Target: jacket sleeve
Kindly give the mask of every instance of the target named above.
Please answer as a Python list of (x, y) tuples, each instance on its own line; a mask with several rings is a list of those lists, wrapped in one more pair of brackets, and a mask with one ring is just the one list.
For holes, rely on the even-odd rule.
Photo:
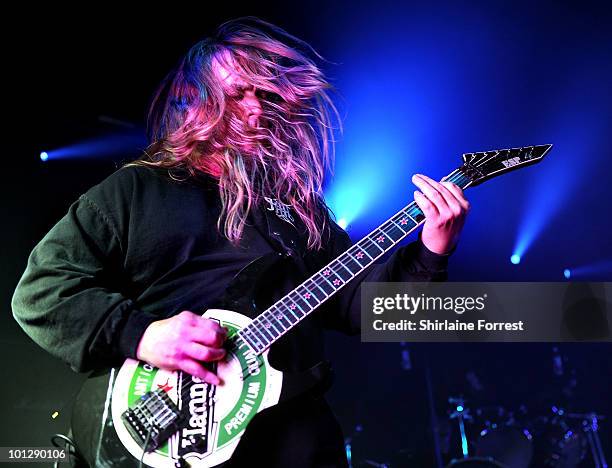
[[(419, 234), (419, 239), (407, 245), (397, 249), (383, 262), (373, 264), (346, 285), (331, 300), (322, 315), (326, 327), (344, 332), (351, 335), (359, 333), (361, 326), (361, 292), (360, 287), (362, 282), (401, 282), (446, 281), (447, 275), (448, 259), (452, 253), (445, 255), (440, 255), (429, 251), (421, 241)], [(335, 223), (330, 221), (331, 260), (337, 257), (351, 246), (352, 242), (348, 234)]]
[(26, 269), (16, 288), (12, 300), (13, 315), (24, 330), (35, 342), (47, 351), (69, 364), (73, 370), (80, 372), (120, 364), (122, 359), (135, 356), (138, 343), (147, 326), (159, 317), (136, 309), (135, 303), (121, 293), (121, 251), (120, 238), (112, 222), (98, 206), (83, 194), (69, 209), (67, 213), (45, 236), (35, 247), (29, 257)]

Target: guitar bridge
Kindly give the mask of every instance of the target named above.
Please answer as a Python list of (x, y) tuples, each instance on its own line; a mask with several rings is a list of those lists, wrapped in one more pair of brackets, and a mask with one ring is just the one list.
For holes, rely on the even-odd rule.
[(139, 402), (134, 407), (130, 408), (122, 414), (122, 419), (129, 432), (145, 452), (150, 452), (158, 448), (169, 439), (172, 434), (179, 430), (184, 420), (177, 406), (163, 389), (158, 389), (147, 393), (141, 397)]

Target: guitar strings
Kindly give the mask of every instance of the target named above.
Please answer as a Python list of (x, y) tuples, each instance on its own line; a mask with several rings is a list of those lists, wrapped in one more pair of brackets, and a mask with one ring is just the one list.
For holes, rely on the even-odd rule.
[[(349, 252), (353, 247), (358, 247), (362, 250), (366, 250), (366, 254), (370, 257), (371, 261), (364, 266), (357, 262), (364, 269), (368, 267), (381, 256), (383, 255), (417, 227), (420, 223), (416, 224), (411, 230), (404, 232), (400, 238), (396, 241), (393, 240), (387, 231), (389, 228), (394, 226), (400, 229), (392, 220), (398, 216), (398, 214), (406, 213), (415, 217), (422, 213), (413, 201), (411, 204), (401, 210), (395, 215), (376, 229), (334, 260), (342, 262), (342, 257), (350, 256)], [(266, 329), (270, 328), (261, 322), (266, 314), (272, 313), (279, 322), (279, 327), (274, 326), (274, 321), (267, 317), (268, 322), (278, 331), (278, 328), (284, 327), (281, 321), (277, 316), (280, 311), (274, 312), (271, 310), (276, 307), (279, 310), (279, 303), (286, 308), (289, 307), (284, 302), (287, 298), (298, 307), (300, 306), (292, 296), (297, 294), (297, 290), (303, 287), (307, 290), (310, 288), (304, 286), (309, 282), (320, 288), (321, 284), (325, 284), (329, 281), (316, 273), (299, 286), (278, 301), (253, 320), (252, 324), (262, 324)], [(374, 242), (371, 238), (377, 231), (382, 233), (391, 240), (391, 245), (384, 249)], [(289, 328), (280, 331), (281, 335), (298, 323), (301, 319), (305, 317), (323, 302), (333, 295), (338, 289), (334, 288), (334, 292), (328, 296), (325, 292), (325, 298), (317, 304), (312, 310), (305, 312), (300, 308), (305, 315), (303, 317), (299, 317), (294, 314), (292, 315), (299, 320), (294, 323), (287, 319), (290, 324)], [(455, 182), (460, 180), (465, 175), (458, 173), (458, 169), (445, 178), (445, 180)], [(373, 244), (380, 250), (380, 254), (372, 258), (366, 249), (370, 248)], [(258, 331), (262, 338), (269, 342), (266, 335), (262, 330), (254, 329)], [(256, 335), (255, 338), (267, 347), (272, 343), (264, 343)], [(351, 279), (356, 275), (351, 271), (345, 267), (352, 275)], [(269, 333), (273, 340), (278, 338)], [(349, 281), (342, 280), (344, 284)], [(287, 315), (281, 312), (281, 315), (285, 316)], [(326, 269), (328, 267), (324, 267), (321, 271)], [(309, 302), (304, 302), (310, 306)]]
[[(342, 285), (330, 294), (325, 293), (325, 297), (309, 311), (304, 311), (295, 300), (290, 296), (298, 294), (296, 291), (302, 288), (309, 290), (305, 285), (310, 282), (322, 290), (321, 285), (325, 284), (329, 281), (319, 274), (331, 264), (329, 264), (313, 275), (285, 296), (277, 301), (271, 306), (259, 315), (245, 328), (253, 326), (253, 333), (258, 332), (262, 340), (255, 335), (254, 338), (264, 346), (263, 350), (258, 350), (252, 345), (257, 343), (246, 342), (258, 355), (269, 347), (273, 342), (296, 325), (319, 306), (333, 295), (355, 276), (352, 271), (345, 267), (352, 275), (350, 279), (346, 281), (342, 280)], [(401, 237), (395, 242), (386, 230), (394, 226), (399, 229), (393, 221), (398, 215), (403, 213), (408, 214), (411, 218), (415, 218), (419, 215), (424, 215), (415, 202), (411, 202), (408, 206), (405, 207), (361, 240), (352, 246), (330, 263), (337, 261), (341, 261), (342, 257), (346, 257), (353, 248), (358, 247), (362, 250), (368, 249), (375, 244), (380, 251), (379, 255), (372, 258), (366, 250), (366, 254), (370, 257), (371, 261), (364, 266), (357, 262), (362, 268), (360, 272), (367, 268), (388, 251), (392, 248), (421, 224), (420, 222), (408, 231), (403, 233)], [(294, 324), (288, 319), (286, 314), (280, 309), (280, 304), (291, 311), (285, 302), (288, 299), (305, 314), (301, 317), (291, 312), (297, 320)], [(374, 242), (371, 238), (377, 232), (384, 234), (392, 243), (384, 249)], [(464, 177), (469, 183), (469, 179), (460, 171), (460, 167), (444, 178), (445, 181), (458, 182)], [(268, 331), (268, 335), (273, 339), (271, 343), (264, 330), (268, 330), (272, 326), (280, 335), (276, 337)], [(290, 325), (286, 329), (282, 323), (282, 318), (278, 318), (279, 314), (285, 317), (285, 319)], [(247, 339), (242, 334), (244, 329), (241, 329), (236, 335), (244, 341)], [(275, 321), (268, 317), (271, 314), (276, 320), (278, 327), (274, 325)], [(270, 325), (267, 326), (262, 320), (265, 318)], [(263, 329), (257, 328), (257, 325), (263, 325)], [(307, 305), (312, 307), (310, 303), (304, 301)], [(338, 274), (334, 272), (337, 277), (341, 278)], [(467, 188), (468, 184), (463, 188)], [(272, 311), (276, 308), (276, 312)]]

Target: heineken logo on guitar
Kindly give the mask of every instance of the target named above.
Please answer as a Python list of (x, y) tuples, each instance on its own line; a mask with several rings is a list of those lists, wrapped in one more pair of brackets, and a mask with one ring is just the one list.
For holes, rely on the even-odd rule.
[(186, 427), (179, 431), (178, 454), (181, 458), (193, 453), (197, 453), (197, 448), (200, 448), (203, 453), (209, 452), (209, 435), (212, 431), (212, 425), (209, 424), (213, 419), (214, 406), (211, 401), (214, 394), (214, 388), (210, 385), (196, 377), (183, 374), (181, 374), (181, 386), (187, 383), (191, 384), (185, 398), (179, 398), (178, 405), (179, 409), (186, 408), (188, 419), (187, 417)]
[[(245, 345), (230, 351), (226, 360), (217, 367), (216, 372), (225, 382), (223, 386), (216, 387), (182, 372), (168, 372), (134, 360), (128, 360), (122, 367), (115, 382), (112, 398), (112, 421), (119, 438), (127, 450), (138, 460), (143, 455), (142, 441), (136, 440), (133, 433), (124, 422), (123, 414), (153, 392), (165, 392), (175, 404), (182, 418), (182, 427), (168, 438), (165, 443), (149, 453), (144, 454), (143, 463), (152, 466), (174, 466), (174, 460), (183, 459), (194, 466), (213, 466), (222, 462), (219, 456), (231, 455), (248, 424), (259, 411), (279, 401), (276, 388), (280, 388), (280, 373), (269, 366), (266, 360)], [(244, 326), (244, 316), (235, 323), (237, 314), (227, 311), (208, 311), (207, 316), (219, 320), (221, 325), (229, 329), (230, 338)], [(147, 409), (147, 416), (159, 424), (171, 417), (171, 411), (156, 401), (151, 410)], [(124, 394), (122, 388), (128, 389)]]
[[(316, 388), (326, 377), (326, 364), (322, 363), (303, 373), (282, 373), (269, 365), (268, 356), (270, 347), (326, 301), (424, 222), (425, 216), (416, 204), (412, 202), (253, 319), (236, 311), (209, 309), (203, 316), (215, 320), (231, 331), (226, 342), (227, 355), (212, 368), (224, 383), (216, 387), (184, 373), (161, 370), (131, 359), (126, 360), (115, 377), (115, 369), (109, 371), (106, 381), (100, 377), (85, 384), (74, 411), (84, 419), (97, 417), (91, 406), (101, 408), (101, 432), (96, 444), (78, 444), (82, 446), (97, 446), (97, 452), (85, 454), (93, 465), (134, 466), (134, 461), (142, 459), (144, 463), (157, 468), (179, 466), (185, 462), (194, 467), (213, 467), (230, 459), (248, 425), (258, 413), (278, 403)], [(502, 174), (539, 162), (553, 145), (542, 145), (493, 151), (463, 154), (463, 164), (444, 179), (465, 189)], [(252, 303), (252, 297), (242, 291), (262, 275), (261, 261), (270, 267), (270, 260), (263, 257), (241, 272), (227, 289), (240, 293), (244, 303)], [(94, 395), (106, 394), (102, 401), (96, 401)], [(73, 426), (75, 437), (79, 439), (79, 427)], [(105, 394), (99, 387), (105, 385)]]

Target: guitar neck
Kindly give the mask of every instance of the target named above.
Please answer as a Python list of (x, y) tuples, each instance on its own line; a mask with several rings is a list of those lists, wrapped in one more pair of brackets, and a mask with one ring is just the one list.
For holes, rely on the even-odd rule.
[[(426, 217), (414, 201), (406, 206), (366, 236), (263, 312), (248, 325), (237, 333), (255, 353), (260, 354), (330, 298), (423, 223)], [(444, 180), (452, 182), (464, 189), (471, 185), (471, 179), (458, 169), (447, 176)]]

